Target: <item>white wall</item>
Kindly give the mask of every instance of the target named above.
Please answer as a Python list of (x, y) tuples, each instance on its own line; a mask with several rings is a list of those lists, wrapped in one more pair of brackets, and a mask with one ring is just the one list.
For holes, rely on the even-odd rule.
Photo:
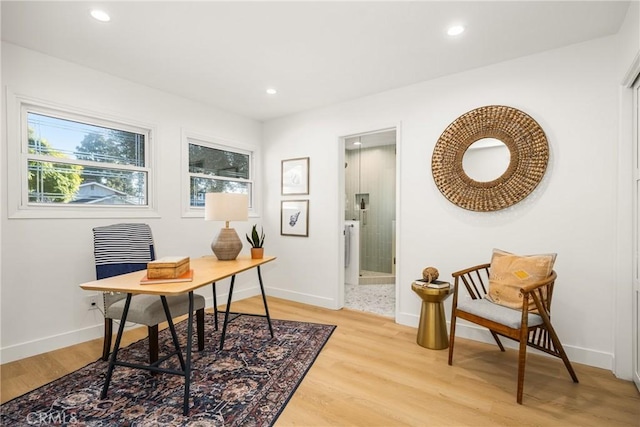
[[(556, 251), (559, 255), (556, 266), (559, 276), (554, 305), (554, 322), (572, 360), (606, 368), (612, 367), (615, 335), (617, 351), (625, 352), (624, 339), (630, 337), (630, 322), (621, 321), (630, 309), (624, 305), (625, 284), (617, 283), (615, 278), (630, 279), (625, 262), (616, 262), (616, 250), (626, 247), (618, 241), (630, 227), (617, 226), (618, 219), (631, 219), (619, 209), (631, 205), (627, 192), (616, 193), (620, 186), (618, 143), (625, 130), (620, 128), (620, 82), (638, 49), (638, 4), (634, 2), (621, 35), (544, 53), (272, 121), (262, 124), (5, 43), (2, 47), (2, 109), (5, 105), (5, 87), (17, 93), (53, 102), (155, 124), (160, 152), (158, 168), (159, 218), (142, 219), (152, 226), (160, 256), (167, 252), (199, 256), (206, 252), (217, 225), (180, 217), (180, 141), (182, 129), (249, 144), (262, 145), (263, 214), (268, 250), (280, 259), (264, 271), (269, 294), (331, 308), (342, 307), (343, 255), (342, 251), (343, 148), (340, 136), (398, 126), (398, 199), (397, 226), (398, 322), (417, 326), (420, 302), (410, 289), (411, 280), (427, 265), (437, 266), (444, 278), (457, 269), (488, 260), (493, 247), (525, 253)], [(84, 291), (76, 285), (94, 278), (91, 228), (121, 219), (7, 219), (7, 147), (6, 116), (2, 114), (1, 188), (1, 253), (0, 352), (4, 362), (101, 336), (102, 317), (83, 308)], [(545, 179), (531, 197), (507, 210), (490, 214), (462, 211), (441, 197), (430, 174), (431, 154), (438, 136), (450, 122), (470, 109), (489, 104), (503, 104), (524, 110), (538, 121), (550, 139), (551, 159)], [(280, 236), (280, 201), (287, 198), (280, 196), (280, 160), (307, 156), (311, 157), (310, 234), (308, 238)], [(256, 293), (255, 283), (248, 279), (239, 283), (240, 297)], [(482, 339), (473, 329), (461, 327), (459, 333)], [(249, 229), (251, 222), (236, 227), (240, 235)]]
[[(152, 228), (158, 255), (187, 255), (194, 257), (211, 253), (209, 245), (222, 223), (204, 222), (202, 218), (183, 218), (181, 206), (181, 133), (183, 129), (212, 137), (217, 137), (259, 147), (261, 142), (261, 123), (218, 110), (9, 44), (2, 43), (2, 63), (3, 107), (5, 103), (5, 91), (68, 106), (152, 124), (156, 128), (158, 205), (158, 217), (128, 219), (124, 220), (149, 223)], [(4, 185), (0, 191), (2, 203), (1, 343), (2, 363), (101, 336), (103, 320), (99, 312), (86, 310), (83, 298), (88, 294), (77, 285), (94, 279), (92, 227), (123, 221), (122, 218), (80, 219), (7, 219), (7, 189)], [(237, 297), (253, 295), (257, 290), (254, 276), (238, 276)], [(7, 183), (7, 145), (13, 146), (19, 141), (7, 141), (7, 131), (2, 133), (2, 181)], [(259, 218), (251, 218), (249, 222), (233, 225), (242, 237)], [(212, 295), (210, 287), (201, 291), (211, 305)], [(223, 298), (228, 288), (226, 280), (218, 289)], [(3, 114), (3, 126), (7, 122)]]
[[(619, 88), (624, 71), (631, 61), (619, 47), (630, 40), (608, 37), (495, 65), (268, 122), (264, 126), (265, 221), (269, 235), (277, 235), (280, 196), (278, 184), (280, 159), (302, 156), (310, 156), (310, 227), (308, 239), (274, 238), (270, 244), (281, 255), (281, 266), (270, 279), (279, 285), (271, 293), (332, 308), (341, 307), (341, 207), (343, 171), (341, 136), (398, 125), (399, 204), (398, 209), (397, 322), (417, 326), (421, 300), (410, 290), (410, 282), (428, 265), (436, 266), (446, 281), (454, 271), (490, 260), (492, 247), (525, 254), (558, 252), (556, 268), (559, 277), (554, 298), (554, 325), (572, 360), (612, 369), (614, 346), (616, 267), (617, 144), (619, 136)], [(493, 213), (474, 213), (458, 208), (447, 201), (434, 185), (430, 165), (433, 148), (442, 131), (457, 117), (474, 108), (493, 104), (508, 105), (522, 110), (536, 119), (546, 133), (550, 147), (550, 163), (542, 183), (530, 197), (508, 209)], [(474, 327), (459, 327), (460, 335), (485, 339)], [(622, 333), (630, 338), (630, 323)]]
[(618, 197), (616, 222), (617, 226), (617, 263), (616, 280), (617, 286), (615, 303), (616, 313), (616, 321), (613, 326), (613, 333), (615, 340), (615, 358), (613, 372), (620, 378), (631, 379), (633, 374), (633, 356), (637, 353), (633, 349), (633, 339), (626, 333), (627, 325), (633, 324), (632, 302), (633, 288), (632, 200), (633, 188), (633, 152), (632, 148), (635, 143), (633, 133), (634, 114), (632, 90), (630, 88), (634, 80), (640, 73), (640, 2), (631, 2), (623, 27), (619, 30), (620, 72), (626, 76), (621, 80), (620, 95), (620, 130), (618, 146)]

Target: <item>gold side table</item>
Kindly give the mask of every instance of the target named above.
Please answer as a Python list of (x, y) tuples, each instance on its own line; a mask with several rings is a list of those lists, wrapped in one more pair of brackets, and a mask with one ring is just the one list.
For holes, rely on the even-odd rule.
[(421, 346), (431, 349), (438, 350), (447, 348), (449, 344), (443, 302), (452, 292), (453, 288), (450, 286), (439, 289), (422, 286), (413, 282), (412, 289), (422, 300), (421, 312), (417, 337), (417, 343)]

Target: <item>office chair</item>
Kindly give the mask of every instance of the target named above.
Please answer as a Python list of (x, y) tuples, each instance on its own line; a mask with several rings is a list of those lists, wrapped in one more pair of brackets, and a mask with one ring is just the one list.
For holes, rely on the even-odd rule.
[[(143, 270), (147, 269), (147, 262), (155, 260), (155, 253), (151, 229), (147, 224), (131, 223), (120, 223), (93, 228), (95, 262), (97, 279)], [(149, 358), (151, 365), (158, 360), (158, 324), (167, 320), (161, 300), (157, 295), (133, 295), (127, 317), (128, 321), (148, 326), (149, 346)], [(107, 360), (111, 351), (111, 343), (113, 332), (113, 320), (120, 320), (123, 313), (126, 294), (104, 292), (103, 297), (105, 322), (102, 360)], [(198, 348), (201, 352), (204, 348), (204, 314), (205, 300), (203, 296), (194, 294), (194, 307), (196, 314)], [(166, 298), (172, 316), (177, 317), (188, 313), (188, 294), (176, 296), (170, 296)]]

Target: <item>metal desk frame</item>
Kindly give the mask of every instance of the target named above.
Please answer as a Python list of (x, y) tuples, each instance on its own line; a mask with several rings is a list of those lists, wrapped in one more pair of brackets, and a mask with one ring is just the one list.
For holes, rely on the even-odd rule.
[[(248, 314), (246, 313), (231, 313), (230, 309), (236, 274), (253, 268), (257, 268), (259, 283), (266, 315), (249, 314), (255, 316), (266, 317), (272, 338), (274, 336), (261, 273), (260, 266), (275, 259), (275, 257), (267, 257), (256, 260), (245, 258), (241, 258), (231, 261), (219, 261), (214, 257), (203, 257), (191, 261), (191, 266), (194, 270), (194, 281), (186, 282), (145, 285), (140, 285), (140, 280), (146, 271), (136, 272), (85, 283), (80, 285), (82, 289), (107, 292), (122, 292), (127, 293), (125, 304), (114, 347), (109, 360), (109, 364), (105, 381), (101, 394), (102, 399), (106, 398), (115, 365), (181, 376), (185, 377), (185, 383), (183, 407), (183, 414), (188, 416), (191, 378), (191, 364), (193, 329), (193, 310), (194, 306), (193, 291), (198, 288), (212, 283), (214, 300), (215, 329), (218, 329), (217, 310), (216, 282), (225, 278), (231, 277), (231, 282), (219, 350), (223, 349), (230, 314)], [(118, 360), (117, 358), (132, 297), (135, 294), (150, 294), (157, 295), (161, 298), (175, 350), (149, 365), (136, 364)], [(182, 353), (173, 321), (166, 299), (167, 295), (174, 295), (188, 293), (189, 305), (187, 331), (186, 358)], [(169, 369), (160, 367), (161, 363), (176, 355), (178, 356), (182, 370)]]

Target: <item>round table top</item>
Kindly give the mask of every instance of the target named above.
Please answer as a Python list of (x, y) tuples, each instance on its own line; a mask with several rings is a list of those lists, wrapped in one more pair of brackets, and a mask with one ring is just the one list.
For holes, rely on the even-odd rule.
[(412, 290), (418, 294), (423, 300), (431, 302), (440, 302), (447, 298), (453, 291), (453, 287), (449, 286), (444, 288), (430, 288), (414, 282), (412, 284)]

